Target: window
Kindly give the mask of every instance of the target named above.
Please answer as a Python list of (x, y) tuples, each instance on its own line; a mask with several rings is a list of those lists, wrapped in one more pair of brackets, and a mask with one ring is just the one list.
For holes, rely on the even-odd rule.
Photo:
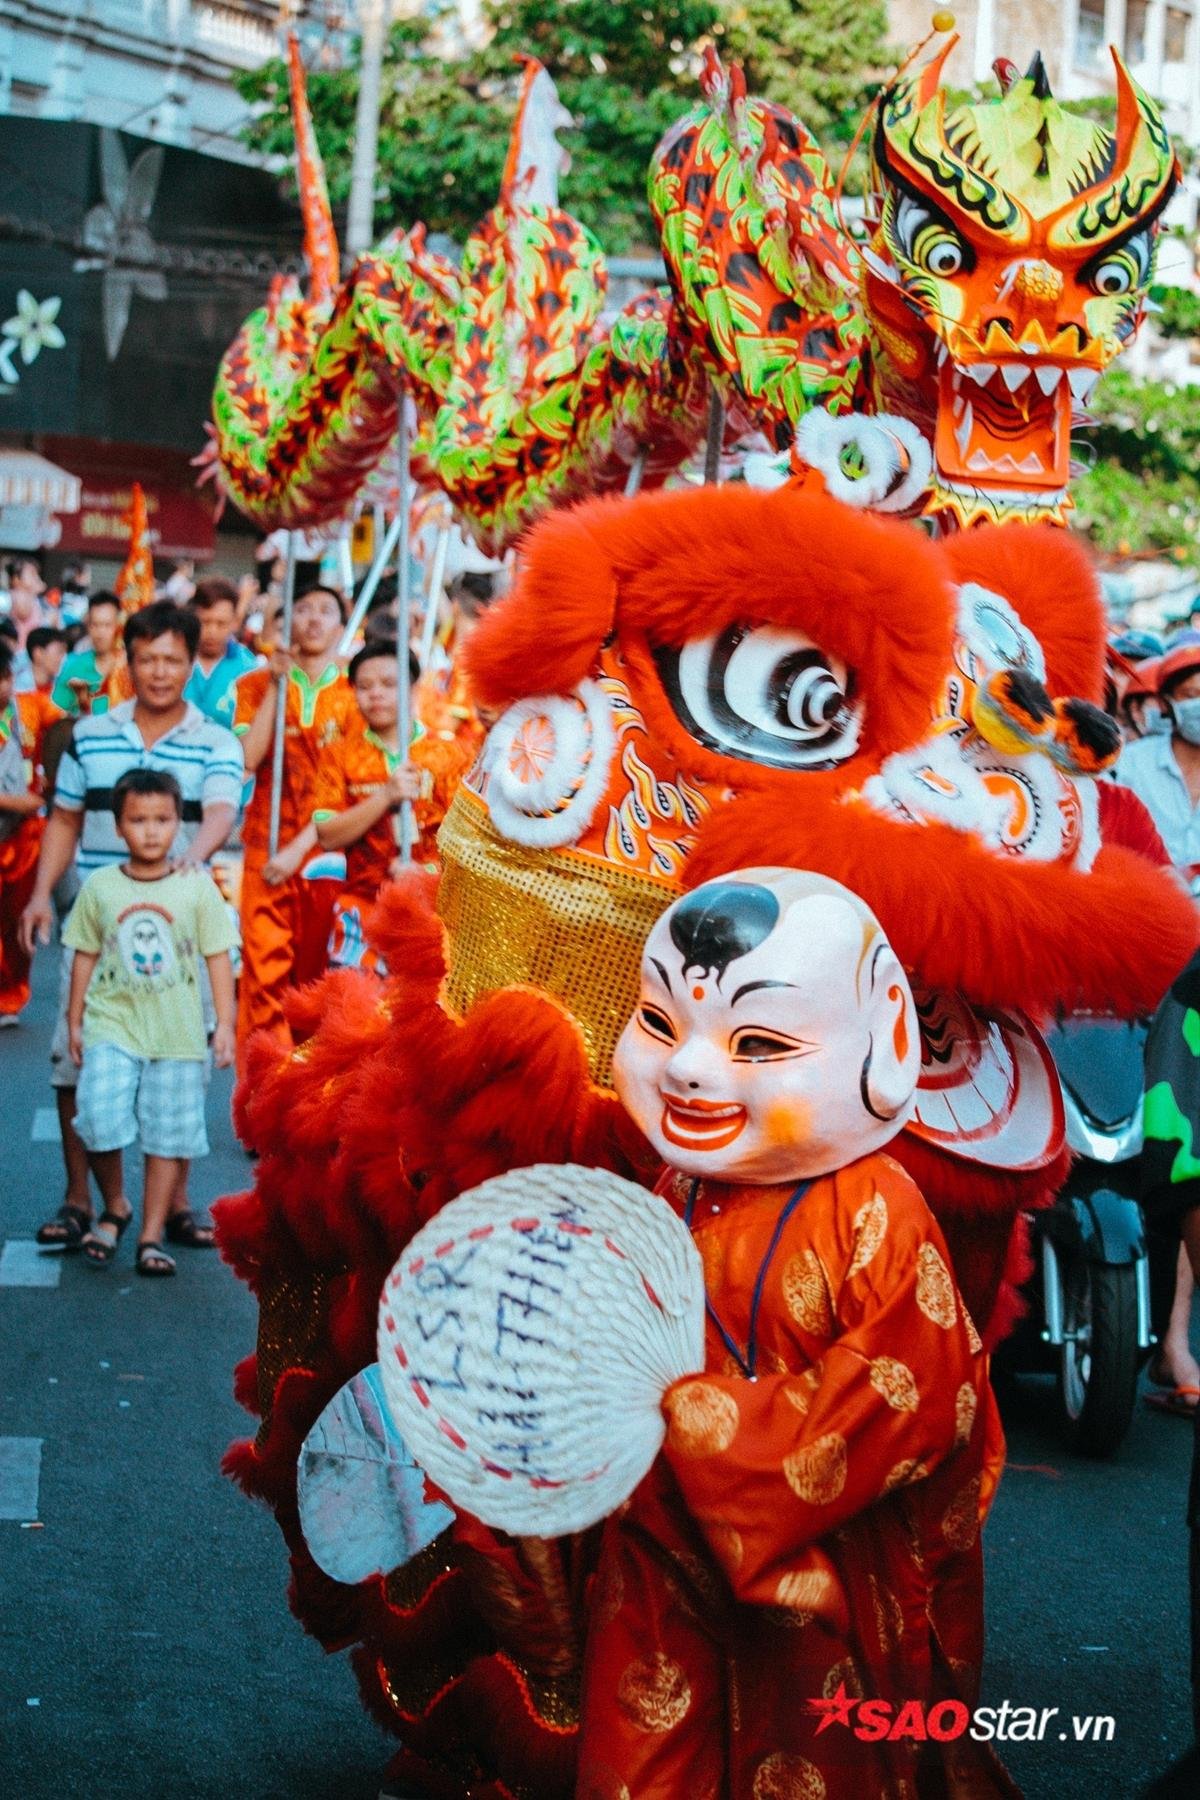
[(1147, 32), (1149, 9), (1148, 0), (1127, 0), (1126, 8), (1123, 53), (1126, 62), (1134, 68), (1145, 62), (1147, 49)]
[(1106, 42), (1104, 0), (1078, 0), (1076, 24), (1074, 61), (1077, 67), (1083, 70), (1091, 70), (1100, 64), (1104, 55)]

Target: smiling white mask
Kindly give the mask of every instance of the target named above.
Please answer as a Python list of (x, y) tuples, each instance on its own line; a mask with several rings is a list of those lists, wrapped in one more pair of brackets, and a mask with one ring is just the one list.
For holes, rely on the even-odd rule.
[(873, 914), (847, 888), (810, 872), (764, 868), (743, 870), (708, 883), (678, 901), (658, 920), (645, 947), (640, 1001), (616, 1048), (613, 1077), (621, 1101), (666, 1163), (687, 1173), (727, 1181), (770, 1184), (831, 1172), (887, 1144), (910, 1116), (920, 1068), (920, 1043), (914, 1003), (905, 973)]

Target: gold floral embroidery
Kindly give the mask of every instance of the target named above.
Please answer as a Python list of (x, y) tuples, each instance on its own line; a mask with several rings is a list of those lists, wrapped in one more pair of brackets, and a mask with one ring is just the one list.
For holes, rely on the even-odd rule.
[(581, 1777), (576, 1793), (576, 1800), (632, 1800), (630, 1789), (611, 1768), (593, 1768)]
[(800, 1498), (816, 1505), (826, 1504), (837, 1498), (844, 1488), (847, 1476), (847, 1446), (844, 1438), (839, 1433), (827, 1433), (808, 1446), (784, 1458), (783, 1472), (790, 1487)]
[(617, 1695), (618, 1704), (628, 1719), (638, 1728), (648, 1733), (664, 1733), (679, 1725), (690, 1710), (692, 1696), (685, 1672), (681, 1666), (660, 1651), (646, 1658), (633, 1661), (625, 1669), (618, 1684)]
[(887, 1494), (902, 1486), (923, 1479), (928, 1472), (924, 1465), (916, 1459), (907, 1459), (899, 1462), (890, 1470), (884, 1481), (882, 1493)]
[(847, 1278), (854, 1276), (866, 1268), (877, 1252), (885, 1238), (888, 1226), (888, 1212), (886, 1202), (882, 1194), (876, 1191), (870, 1200), (863, 1205), (854, 1217), (855, 1248), (847, 1273)]
[(961, 1447), (966, 1445), (971, 1436), (975, 1421), (978, 1399), (974, 1386), (970, 1382), (962, 1384), (956, 1396), (955, 1416), (956, 1420), (956, 1444)]
[(815, 1336), (827, 1336), (832, 1329), (833, 1319), (829, 1295), (820, 1261), (811, 1248), (790, 1258), (783, 1271), (782, 1282), (784, 1300), (791, 1317), (801, 1329)]
[(967, 1336), (969, 1348), (972, 1354), (978, 1354), (983, 1350), (983, 1345), (973, 1320), (964, 1303), (962, 1309), (963, 1318)]
[(953, 1327), (956, 1317), (956, 1305), (954, 1285), (945, 1263), (935, 1245), (927, 1242), (920, 1247), (917, 1257), (916, 1303), (921, 1312), (934, 1323), (947, 1330)]
[(801, 1414), (807, 1414), (814, 1398), (820, 1387), (820, 1372), (816, 1369), (810, 1369), (794, 1379), (783, 1384), (781, 1391), (785, 1399)]
[(824, 1800), (827, 1792), (825, 1781), (814, 1764), (799, 1755), (776, 1752), (764, 1759), (755, 1772), (752, 1791), (752, 1800)]
[(865, 1694), (860, 1673), (852, 1658), (845, 1658), (832, 1665), (824, 1679), (822, 1690), (825, 1697), (831, 1697), (843, 1687), (846, 1693), (861, 1698)]
[(951, 1547), (962, 1552), (969, 1550), (975, 1543), (979, 1527), (979, 1509), (981, 1485), (981, 1477), (977, 1475), (964, 1486), (951, 1502), (942, 1518), (942, 1531)]
[(918, 1408), (918, 1391), (913, 1373), (904, 1363), (889, 1357), (878, 1357), (871, 1362), (869, 1370), (869, 1381), (873, 1389), (883, 1397), (889, 1406), (898, 1411), (916, 1412)]
[(903, 1638), (904, 1622), (902, 1609), (896, 1596), (872, 1574), (869, 1581), (873, 1605), (876, 1629), (880, 1647), (886, 1653), (899, 1646)]
[(712, 1537), (714, 1550), (725, 1566), (735, 1570), (740, 1567), (744, 1553), (744, 1544), (740, 1533), (734, 1527), (726, 1525), (713, 1528)]
[(669, 1424), (668, 1439), (671, 1449), (684, 1456), (695, 1457), (722, 1452), (728, 1448), (737, 1433), (739, 1418), (737, 1402), (728, 1391), (701, 1380), (693, 1380), (678, 1388), (668, 1399)]
[(778, 1580), (774, 1598), (778, 1606), (806, 1611), (811, 1615), (828, 1601), (836, 1580), (828, 1569), (819, 1568), (784, 1572)]

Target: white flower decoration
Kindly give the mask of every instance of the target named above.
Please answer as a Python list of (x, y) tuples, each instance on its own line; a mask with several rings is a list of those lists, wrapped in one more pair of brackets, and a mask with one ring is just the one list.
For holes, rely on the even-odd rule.
[(19, 345), (22, 362), (26, 365), (32, 364), (43, 348), (64, 348), (66, 340), (56, 321), (62, 303), (60, 297), (53, 296), (39, 303), (28, 290), (23, 288), (17, 294), (17, 313), (4, 322), (0, 329), (1, 334)]

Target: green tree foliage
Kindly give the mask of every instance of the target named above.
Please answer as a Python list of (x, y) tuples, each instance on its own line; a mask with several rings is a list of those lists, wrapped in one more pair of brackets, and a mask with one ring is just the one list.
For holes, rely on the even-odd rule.
[[(645, 194), (649, 160), (662, 133), (697, 101), (698, 48), (709, 38), (746, 66), (750, 89), (786, 103), (830, 146), (847, 142), (886, 62), (884, 7), (850, 0), (506, 0), (488, 0), (491, 35), (484, 48), (448, 57), (429, 17), (405, 20), (392, 28), (385, 67), (379, 160), (378, 218), (381, 226), (417, 221), (461, 239), (497, 198), (519, 79), (512, 60), (517, 52), (536, 54), (549, 69), (577, 126), (562, 136), (573, 163), (561, 186), (562, 202), (595, 230), (608, 251), (654, 243)], [(310, 102), (336, 206), (348, 196), (358, 71), (353, 67), (310, 75)], [(238, 79), (240, 92), (256, 109), (245, 140), (262, 153), (290, 156), (293, 148), (285, 66), (277, 60)]]
[(1092, 408), (1098, 424), (1087, 436), (1097, 456), (1093, 467), (1075, 484), (1076, 521), (1102, 550), (1122, 555), (1158, 552), (1200, 568), (1200, 390), (1137, 379), (1118, 367), (1107, 375), (1097, 389)]

